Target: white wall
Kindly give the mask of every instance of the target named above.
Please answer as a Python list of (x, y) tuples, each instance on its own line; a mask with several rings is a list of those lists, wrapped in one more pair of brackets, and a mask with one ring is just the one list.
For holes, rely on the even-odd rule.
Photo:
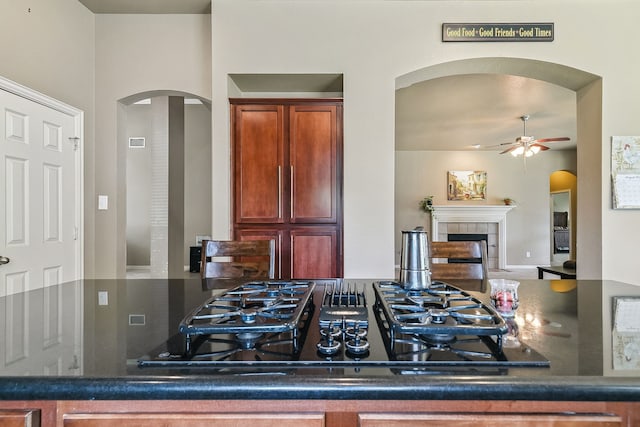
[[(637, 134), (637, 120), (640, 104), (630, 102), (629, 94), (640, 93), (640, 82), (632, 72), (640, 66), (640, 52), (628, 41), (636, 39), (636, 22), (640, 5), (632, 0), (582, 3), (538, 1), (410, 2), (327, 0), (318, 2), (220, 0), (215, 2), (212, 14), (214, 119), (214, 199), (229, 200), (229, 175), (228, 154), (229, 138), (226, 75), (230, 73), (344, 72), (345, 220), (345, 277), (392, 277), (394, 262), (394, 152), (394, 91), (396, 77), (436, 64), (469, 58), (490, 57), (526, 58), (566, 65), (603, 77), (603, 117), (601, 134), (590, 136), (601, 143), (599, 154), (592, 157), (601, 167), (578, 171), (583, 184), (601, 186), (595, 190), (597, 206), (587, 206), (602, 213), (592, 217), (595, 222), (602, 216), (603, 236), (625, 236), (625, 239), (602, 238), (602, 274), (604, 278), (640, 283), (640, 271), (634, 268), (633, 242), (640, 238), (640, 230), (636, 226), (640, 213), (609, 210), (609, 136), (620, 134)], [(556, 39), (550, 43), (441, 43), (440, 34), (442, 22), (555, 22)], [(228, 233), (229, 205), (214, 207), (214, 233)], [(605, 194), (601, 204), (599, 193)]]

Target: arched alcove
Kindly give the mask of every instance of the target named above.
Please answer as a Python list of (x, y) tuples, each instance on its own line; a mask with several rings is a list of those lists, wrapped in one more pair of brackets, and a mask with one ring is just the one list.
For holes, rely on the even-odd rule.
[[(518, 76), (545, 81), (571, 90), (576, 93), (576, 112), (578, 148), (576, 158), (578, 177), (577, 206), (576, 210), (581, 212), (580, 221), (576, 225), (576, 251), (578, 264), (582, 266), (579, 274), (580, 278), (597, 278), (601, 276), (602, 266), (602, 213), (600, 209), (581, 209), (582, 206), (602, 206), (602, 192), (600, 186), (591, 184), (601, 180), (602, 169), (602, 82), (599, 76), (561, 64), (521, 58), (501, 58), (491, 57), (467, 59), (443, 63), (417, 70), (398, 77), (396, 81), (396, 89), (406, 88), (416, 83), (441, 77), (474, 74), (500, 74)], [(401, 234), (396, 230), (396, 235)]]
[(180, 277), (184, 275), (185, 266), (189, 264), (189, 247), (195, 245), (197, 235), (210, 235), (211, 199), (210, 161), (211, 153), (211, 102), (186, 93), (171, 91), (151, 91), (133, 95), (119, 101), (118, 143), (119, 159), (127, 166), (122, 178), (126, 192), (126, 261), (128, 274), (137, 277)]

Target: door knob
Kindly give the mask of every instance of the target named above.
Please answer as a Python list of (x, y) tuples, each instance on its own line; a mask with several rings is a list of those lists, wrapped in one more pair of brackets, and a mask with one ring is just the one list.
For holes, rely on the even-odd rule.
[(0, 265), (8, 264), (10, 262), (10, 258), (4, 256), (0, 256)]

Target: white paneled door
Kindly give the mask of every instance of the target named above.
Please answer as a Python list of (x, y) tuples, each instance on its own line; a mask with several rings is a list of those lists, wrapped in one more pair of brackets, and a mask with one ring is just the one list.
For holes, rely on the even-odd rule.
[(0, 198), (2, 205), (0, 212), (0, 296), (12, 294), (78, 279), (81, 269), (80, 215), (80, 163), (78, 130), (79, 117), (70, 107), (54, 108), (63, 105), (51, 100), (53, 106), (45, 105), (48, 100), (43, 97), (30, 99), (0, 88)]

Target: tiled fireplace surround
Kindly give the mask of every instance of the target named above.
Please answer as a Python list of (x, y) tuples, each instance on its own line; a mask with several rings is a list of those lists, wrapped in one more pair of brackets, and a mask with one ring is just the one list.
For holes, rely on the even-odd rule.
[(446, 206), (434, 206), (434, 211), (432, 217), (432, 228), (431, 233), (434, 241), (448, 241), (447, 234), (487, 234), (488, 254), (488, 269), (504, 269), (506, 262), (506, 214), (514, 206), (494, 206), (488, 205), (478, 206), (458, 205)]
[(440, 222), (438, 229), (438, 234), (437, 241), (447, 241), (447, 234), (487, 234), (488, 256), (488, 268), (493, 269), (498, 268), (498, 228), (497, 223), (479, 223), (481, 222), (470, 223), (456, 222), (446, 223)]

